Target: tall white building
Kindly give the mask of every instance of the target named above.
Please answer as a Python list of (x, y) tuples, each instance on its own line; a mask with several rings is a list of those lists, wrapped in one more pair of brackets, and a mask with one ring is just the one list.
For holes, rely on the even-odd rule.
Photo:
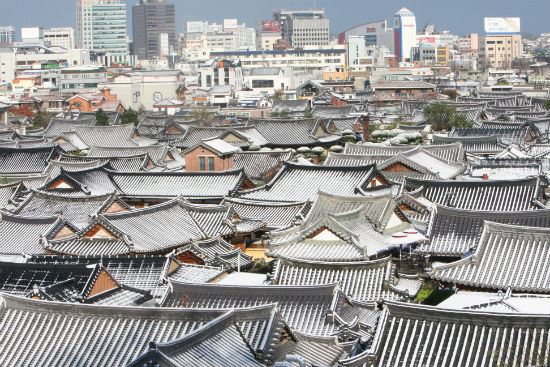
[(418, 46), (417, 35), (417, 28), (415, 14), (408, 9), (404, 7), (397, 12), (394, 16), (394, 47), (396, 56), (399, 61), (406, 61), (411, 59), (411, 50)]
[(88, 49), (94, 53), (98, 59), (108, 66), (114, 63), (127, 63), (129, 53), (127, 37), (127, 26), (126, 5), (120, 0), (77, 0), (76, 6), (77, 26), (77, 34), (76, 39), (78, 48)]
[(75, 33), (73, 28), (69, 27), (64, 27), (62, 28), (52, 28), (44, 29), (43, 36), (44, 42), (52, 46), (59, 46), (68, 49), (75, 49)]
[(12, 45), (15, 40), (15, 28), (12, 26), (0, 26), (0, 45)]

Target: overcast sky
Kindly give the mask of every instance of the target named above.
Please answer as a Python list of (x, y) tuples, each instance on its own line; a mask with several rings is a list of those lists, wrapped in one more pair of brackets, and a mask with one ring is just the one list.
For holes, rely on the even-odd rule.
[[(450, 30), (458, 34), (463, 34), (483, 31), (483, 16), (518, 16), (522, 18), (522, 31), (534, 33), (550, 32), (550, 0), (368, 0), (215, 0), (202, 1), (197, 0), (172, 0), (176, 5), (178, 32), (183, 31), (183, 24), (189, 20), (205, 20), (221, 22), (222, 18), (237, 18), (253, 27), (258, 19), (270, 19), (273, 9), (321, 8), (325, 9), (331, 21), (331, 33), (335, 34), (351, 26), (372, 20), (391, 19), (392, 15), (403, 6), (410, 8), (416, 15), (419, 29), (427, 22), (436, 25), (439, 30)], [(28, 26), (41, 26), (45, 27), (75, 25), (75, 0), (0, 0), (0, 25), (13, 25), (18, 28)], [(126, 0), (131, 17), (131, 6), (138, 0)]]

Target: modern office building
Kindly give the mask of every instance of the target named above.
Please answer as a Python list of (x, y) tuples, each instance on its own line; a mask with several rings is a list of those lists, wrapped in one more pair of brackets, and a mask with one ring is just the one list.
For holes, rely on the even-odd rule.
[[(142, 60), (167, 57), (169, 52), (173, 52), (176, 46), (175, 6), (167, 0), (139, 0), (139, 4), (133, 6), (132, 10), (133, 26), (133, 36), (134, 54)], [(168, 54), (166, 51), (166, 46), (168, 46)]]
[(62, 47), (66, 49), (75, 49), (75, 33), (73, 28), (69, 27), (64, 27), (62, 28), (52, 28), (44, 29), (43, 34), (43, 39), (45, 43), (51, 46), (58, 46)]
[(86, 49), (91, 51), (95, 59), (108, 66), (112, 64), (123, 64), (128, 62), (129, 50), (128, 52), (126, 5), (120, 0), (77, 0), (76, 8), (77, 24), (77, 28), (76, 43), (78, 48)]
[(394, 16), (394, 51), (398, 61), (406, 61), (411, 59), (411, 50), (417, 46), (417, 34), (416, 19), (414, 13), (408, 9), (404, 7), (397, 12)]
[(326, 16), (324, 10), (301, 10), (293, 11), (285, 10), (279, 10), (274, 12), (273, 16), (273, 20), (281, 23), (282, 33), (282, 38), (290, 45), (294, 48), (303, 48), (307, 46), (324, 46), (329, 44), (330, 40), (330, 33), (329, 20)]
[(0, 46), (5, 46), (12, 45), (15, 39), (15, 28), (12, 26), (0, 26)]

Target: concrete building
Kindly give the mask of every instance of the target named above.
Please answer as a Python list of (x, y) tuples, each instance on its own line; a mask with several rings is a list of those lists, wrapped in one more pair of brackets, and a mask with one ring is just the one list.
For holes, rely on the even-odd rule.
[(92, 65), (84, 65), (78, 66), (71, 67), (61, 70), (61, 89), (62, 94), (67, 95), (87, 93), (95, 92), (100, 85), (107, 82), (107, 71), (105, 67)]
[(307, 46), (324, 46), (329, 44), (330, 40), (330, 24), (329, 20), (326, 16), (324, 10), (279, 10), (274, 12), (273, 20), (281, 23), (282, 29), (282, 38), (286, 41), (294, 48), (303, 48)]
[[(175, 5), (165, 0), (139, 0), (139, 4), (133, 6), (132, 10), (133, 26), (133, 37), (134, 53), (139, 59), (144, 60), (158, 57), (162, 58), (168, 56), (168, 53), (173, 53), (176, 46)], [(168, 38), (168, 52), (162, 48), (162, 37)]]
[(0, 26), (0, 47), (4, 47), (10, 45), (12, 45), (15, 40), (15, 28), (12, 26)]
[(141, 108), (148, 110), (153, 110), (155, 104), (168, 99), (178, 99), (178, 90), (182, 85), (184, 81), (184, 76), (182, 72), (177, 70), (157, 70), (153, 71), (137, 71), (116, 75), (106, 83), (98, 87), (108, 87), (112, 93), (117, 95), (125, 107), (137, 110)]
[(344, 44), (348, 43), (351, 37), (363, 37), (365, 46), (369, 46), (384, 47), (393, 52), (394, 46), (394, 30), (388, 27), (387, 19), (381, 21), (369, 22), (348, 29), (338, 35), (338, 44)]
[(261, 21), (257, 33), (256, 46), (257, 50), (267, 50), (265, 51), (273, 50), (278, 41), (282, 38), (282, 27), (280, 22), (271, 20)]
[(440, 65), (444, 66), (448, 65), (449, 61), (449, 48), (442, 46), (436, 46), (429, 44), (421, 44), (418, 48), (418, 54), (416, 59), (420, 61), (421, 63), (429, 65)]
[(323, 70), (328, 67), (341, 67), (346, 65), (346, 50), (344, 46), (338, 46), (323, 48), (312, 48), (288, 50), (258, 51), (237, 51), (211, 52), (210, 57), (218, 59), (233, 59), (240, 60), (243, 69), (247, 69), (263, 67), (267, 66), (274, 67), (288, 68), (294, 72), (313, 73), (309, 78), (320, 78)]
[(477, 33), (473, 33), (462, 37), (459, 37), (458, 42), (458, 48), (459, 52), (463, 53), (478, 52), (479, 50), (479, 36)]
[(205, 38), (206, 40), (206, 46), (209, 51), (227, 51), (238, 50), (238, 38), (236, 34), (232, 32), (227, 32), (215, 32), (207, 33)]
[(521, 32), (521, 22), (520, 18), (495, 18), (485, 17), (484, 22), (485, 36), (480, 38), (480, 60), (481, 66), (485, 68), (510, 69), (514, 60), (522, 55), (523, 51), (523, 46)]
[(453, 34), (447, 31), (440, 33), (428, 33), (417, 35), (417, 45), (429, 45), (435, 47), (446, 47), (449, 49), (454, 49), (457, 43), (459, 38)]
[(43, 39), (46, 45), (55, 46), (59, 46), (66, 49), (75, 49), (75, 32), (73, 28), (69, 27), (64, 27), (62, 28), (50, 28), (44, 29), (43, 35)]
[(417, 30), (415, 14), (406, 8), (401, 8), (394, 16), (394, 49), (398, 61), (406, 61), (411, 59), (411, 50), (415, 47), (417, 47)]
[(241, 50), (256, 50), (256, 29), (248, 27), (244, 23), (239, 24), (237, 19), (224, 19), (224, 25), (212, 24), (205, 22), (188, 22), (187, 25), (188, 32), (183, 35), (182, 42), (182, 58), (188, 62), (196, 62), (207, 61), (210, 57), (210, 52), (232, 51)]
[(487, 35), (480, 38), (480, 53), (481, 65), (484, 67), (491, 67), (503, 69), (508, 69), (512, 67), (512, 62), (517, 58), (521, 56), (523, 52), (522, 38), (521, 34), (511, 34), (509, 35), (504, 34), (500, 35)]
[(279, 67), (264, 67), (260, 68), (248, 69), (244, 71), (244, 84), (246, 88), (252, 90), (255, 94), (266, 95), (273, 95), (278, 90), (285, 91), (290, 85), (290, 77), (286, 75), (285, 70)]
[(30, 44), (41, 44), (43, 43), (44, 35), (44, 29), (40, 27), (25, 27), (21, 28), (21, 39), (23, 43)]
[(92, 51), (94, 59), (109, 67), (112, 64), (124, 64), (129, 62), (129, 53), (127, 35), (126, 31), (127, 27), (126, 6), (121, 0), (77, 0), (76, 12), (77, 16), (76, 42), (78, 48), (86, 49)]
[(76, 49), (59, 51), (39, 44), (30, 44), (18, 43), (12, 47), (0, 49), (0, 81), (10, 81), (14, 79), (17, 73), (30, 70), (39, 71), (51, 71), (74, 66), (89, 64), (91, 63), (90, 52), (87, 50)]
[(199, 65), (198, 79), (199, 81), (199, 87), (208, 88), (219, 86), (230, 86), (237, 91), (242, 89), (244, 81), (242, 69), (240, 61), (236, 60), (219, 59), (217, 60), (210, 60)]

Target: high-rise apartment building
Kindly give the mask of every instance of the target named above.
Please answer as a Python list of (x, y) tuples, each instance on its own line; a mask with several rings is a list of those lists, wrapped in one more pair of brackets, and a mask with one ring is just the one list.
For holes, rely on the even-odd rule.
[(127, 28), (126, 5), (120, 0), (77, 0), (76, 6), (77, 28), (76, 42), (78, 48), (91, 50), (95, 58), (101, 61), (108, 66), (114, 63), (128, 63), (128, 45), (126, 29)]
[(418, 46), (416, 19), (414, 13), (406, 8), (401, 8), (394, 16), (394, 51), (398, 60), (403, 61), (411, 60), (411, 50)]
[(15, 28), (12, 26), (0, 26), (0, 46), (5, 45), (12, 45), (15, 39)]
[(134, 53), (140, 59), (144, 60), (159, 57), (166, 57), (170, 51), (173, 51), (176, 46), (175, 6), (166, 0), (139, 0), (139, 4), (133, 6), (132, 10), (133, 26), (133, 37)]
[(280, 22), (282, 30), (282, 38), (294, 48), (303, 48), (307, 46), (324, 46), (329, 44), (330, 40), (330, 33), (329, 20), (326, 16), (324, 10), (304, 10), (294, 11), (280, 10), (274, 12), (273, 18), (275, 22)]

